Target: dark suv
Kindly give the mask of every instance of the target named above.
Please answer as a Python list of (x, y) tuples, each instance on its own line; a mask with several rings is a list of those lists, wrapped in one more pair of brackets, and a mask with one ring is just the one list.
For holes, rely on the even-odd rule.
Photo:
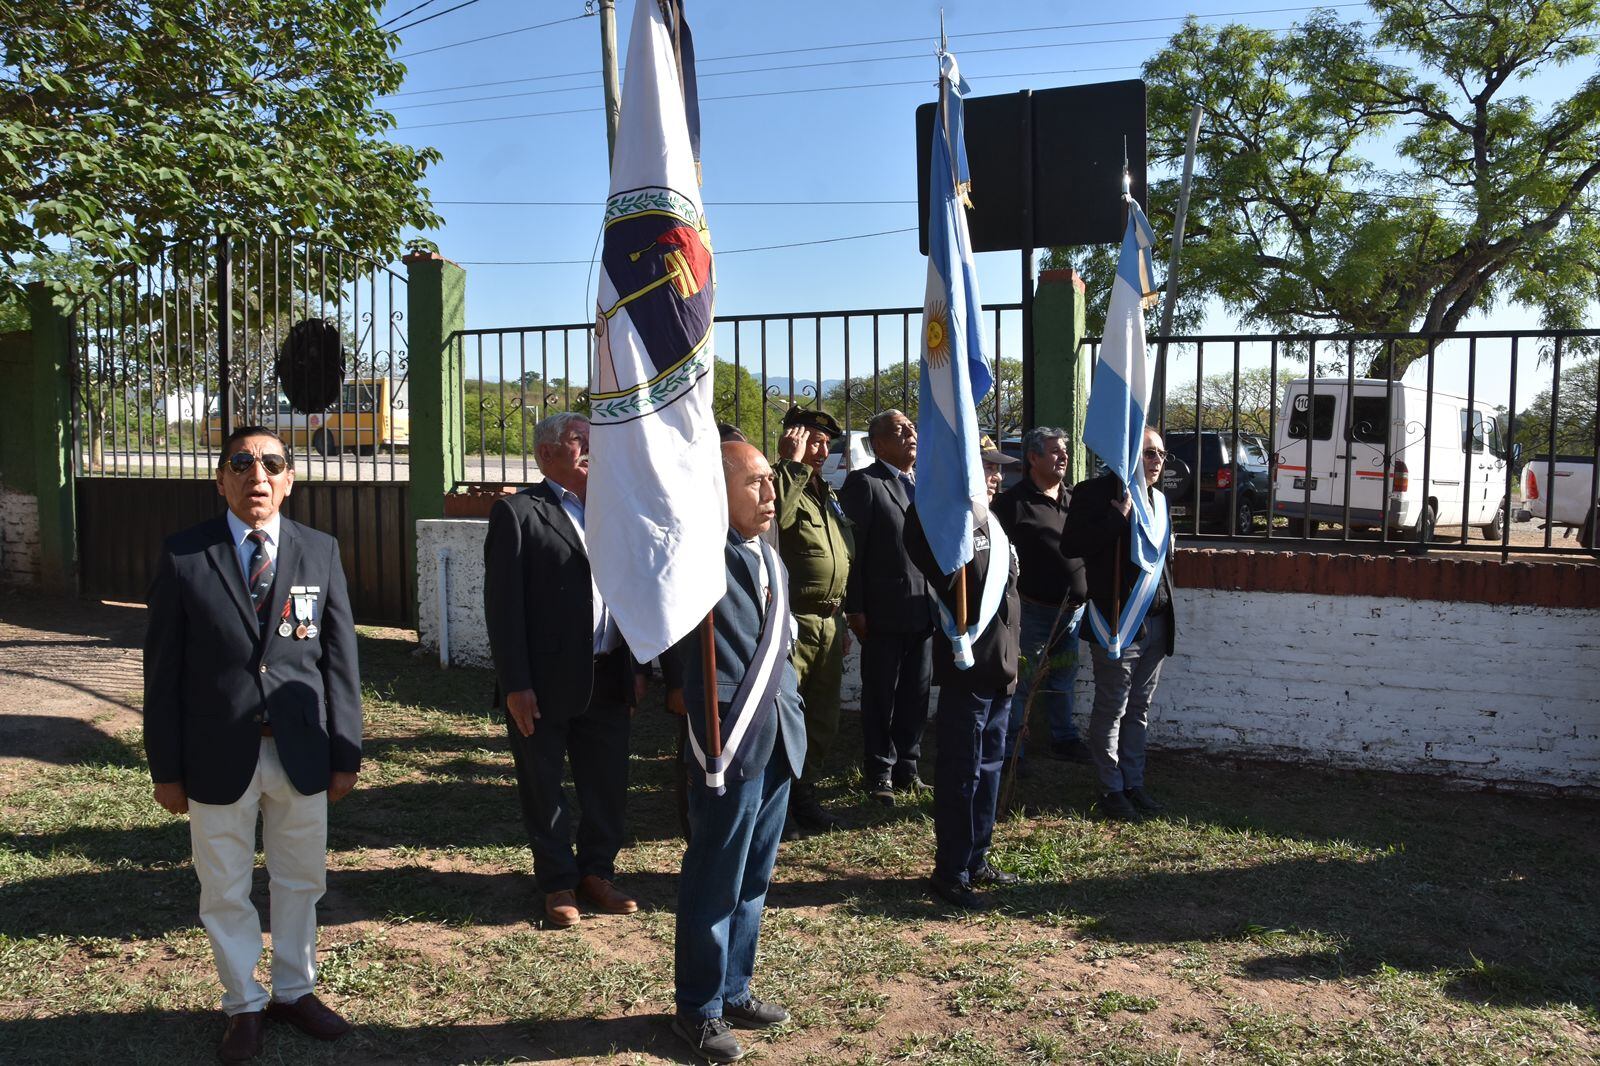
[[(1269, 492), (1270, 472), (1268, 449), (1262, 437), (1241, 433), (1236, 439), (1221, 431), (1192, 432), (1172, 431), (1164, 437), (1169, 456), (1179, 460), (1190, 469), (1187, 477), (1178, 476), (1170, 467), (1163, 474), (1160, 486), (1167, 498), (1174, 528), (1179, 534), (1195, 532), (1197, 509), (1200, 531), (1247, 535), (1255, 530), (1256, 517), (1264, 515)], [(1195, 504), (1196, 472), (1199, 486), (1198, 510)]]

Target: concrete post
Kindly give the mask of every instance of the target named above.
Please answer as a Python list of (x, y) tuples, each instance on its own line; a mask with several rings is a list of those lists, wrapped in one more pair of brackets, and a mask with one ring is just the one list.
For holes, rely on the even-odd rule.
[[(404, 257), (408, 277), (407, 307), (408, 377), (410, 406), (410, 511), (413, 522), (444, 517), (444, 495), (454, 487), (455, 476), (462, 463), (462, 345), (456, 334), (465, 329), (466, 273), (462, 268), (433, 252), (419, 252)], [(416, 588), (415, 529), (408, 541), (408, 572)]]
[(51, 292), (40, 282), (29, 286), (33, 355), (31, 396), (33, 427), (31, 448), (34, 461), (34, 486), (38, 501), (40, 588), (57, 594), (77, 594), (74, 473), (72, 459), (72, 406), (71, 402), (72, 334), (70, 317), (54, 305)]
[(1086, 330), (1085, 284), (1081, 276), (1071, 269), (1041, 271), (1033, 306), (1033, 369), (1035, 424), (1059, 426), (1067, 430), (1070, 459), (1068, 482), (1072, 485), (1089, 477), (1086, 452), (1081, 443), (1088, 392), (1088, 356), (1079, 349)]

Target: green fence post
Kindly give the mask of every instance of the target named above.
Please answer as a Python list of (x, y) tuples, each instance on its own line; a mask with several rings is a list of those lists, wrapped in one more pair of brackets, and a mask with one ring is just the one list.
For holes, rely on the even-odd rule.
[[(418, 252), (404, 257), (408, 277), (407, 296), (408, 385), (410, 408), (410, 466), (409, 507), (413, 522), (444, 517), (444, 495), (454, 487), (457, 472), (462, 469), (462, 344), (457, 334), (465, 328), (466, 273), (461, 267), (432, 252)], [(415, 526), (408, 540), (408, 569), (415, 593), (416, 571)], [(416, 594), (412, 594), (413, 615), (416, 611)]]
[(1085, 285), (1081, 275), (1070, 269), (1041, 271), (1033, 306), (1034, 322), (1033, 371), (1035, 424), (1067, 429), (1070, 459), (1067, 483), (1075, 484), (1087, 478), (1089, 471), (1085, 450), (1081, 444), (1088, 387), (1087, 355), (1080, 350), (1085, 331)]
[(32, 343), (32, 380), (31, 384), (33, 476), (38, 508), (39, 538), (39, 584), (42, 590), (55, 593), (77, 594), (75, 515), (75, 489), (71, 445), (71, 398), (72, 334), (70, 317), (55, 306), (51, 292), (41, 282), (29, 285)]

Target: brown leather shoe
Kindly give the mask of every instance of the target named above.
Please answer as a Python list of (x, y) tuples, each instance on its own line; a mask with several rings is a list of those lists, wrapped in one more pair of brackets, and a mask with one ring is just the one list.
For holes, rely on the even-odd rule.
[(636, 900), (617, 889), (610, 881), (595, 875), (587, 875), (581, 879), (578, 888), (578, 893), (584, 901), (598, 911), (609, 914), (630, 914), (636, 912), (638, 908)]
[(326, 1041), (336, 1040), (350, 1031), (351, 1025), (335, 1012), (320, 1002), (314, 993), (308, 993), (291, 1003), (275, 1001), (269, 1002), (266, 1012), (267, 1016), (275, 1021), (287, 1022), (309, 1036)]
[(219, 1056), (223, 1062), (245, 1062), (257, 1056), (262, 1049), (263, 1011), (250, 1011), (227, 1016), (224, 1036), (219, 1049)]
[(570, 890), (562, 890), (546, 894), (545, 901), (546, 925), (556, 928), (567, 928), (579, 923), (580, 913), (578, 909), (574, 892)]

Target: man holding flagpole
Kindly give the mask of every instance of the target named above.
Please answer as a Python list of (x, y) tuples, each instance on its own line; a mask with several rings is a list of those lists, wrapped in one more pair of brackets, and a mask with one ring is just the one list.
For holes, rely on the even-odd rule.
[(906, 552), (935, 588), (940, 627), (934, 639), (941, 692), (937, 713), (938, 755), (934, 780), (936, 856), (930, 887), (941, 899), (968, 910), (982, 906), (973, 886), (1014, 882), (1017, 877), (990, 868), (986, 857), (994, 822), (1005, 722), (1016, 678), (1018, 609), (1015, 589), (1016, 559), (1000, 523), (989, 519), (988, 502), (999, 481), (999, 462), (1012, 461), (990, 446), (986, 457), (976, 422), (976, 405), (993, 385), (982, 347), (982, 311), (963, 203), (969, 182), (962, 130), (962, 82), (954, 56), (941, 47), (938, 117), (934, 129), (930, 171), (929, 256), (919, 394), (917, 497), (905, 529)]
[(1145, 738), (1148, 711), (1163, 661), (1175, 648), (1175, 626), (1167, 564), (1173, 539), (1165, 496), (1155, 488), (1167, 455), (1159, 432), (1145, 425), (1151, 375), (1145, 343), (1144, 309), (1156, 299), (1151, 253), (1154, 236), (1137, 202), (1127, 197), (1129, 219), (1111, 295), (1103, 341), (1085, 419), (1084, 444), (1100, 457), (1109, 473), (1076, 486), (1060, 541), (1063, 555), (1080, 560), (1087, 601), (1085, 628), (1092, 645), (1096, 695), (1090, 717), (1090, 745), (1100, 786), (1095, 808), (1102, 817), (1128, 821), (1163, 810), (1144, 788)]

